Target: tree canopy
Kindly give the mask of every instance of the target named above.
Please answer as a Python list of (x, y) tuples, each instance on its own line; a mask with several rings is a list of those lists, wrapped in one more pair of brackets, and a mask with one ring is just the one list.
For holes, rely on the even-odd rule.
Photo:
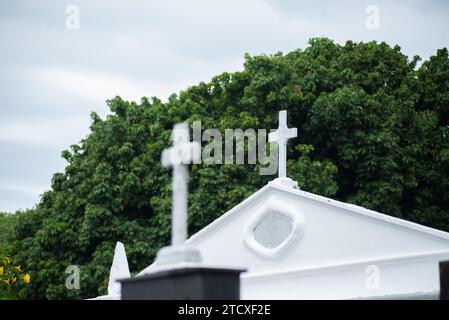
[(14, 218), (11, 214), (0, 212), (0, 253), (6, 252), (7, 249), (9, 244), (12, 239), (11, 239), (13, 231), (13, 226)]
[[(119, 97), (106, 101), (112, 113), (103, 119), (93, 112), (90, 134), (61, 155), (68, 162), (64, 172), (54, 174), (51, 191), (45, 192), (35, 208), (14, 214), (11, 240), (3, 248), (31, 273), (31, 284), (19, 292), (19, 298), (90, 298), (105, 293), (116, 240), (125, 244), (131, 271), (136, 273), (151, 263), (158, 249), (169, 242), (171, 200), (170, 171), (160, 166), (161, 151), (168, 146), (172, 126), (178, 122), (201, 120), (203, 128), (216, 128), (223, 132), (227, 128), (277, 128), (279, 110), (288, 109), (289, 126), (298, 128), (298, 137), (288, 143), (288, 173), (304, 190), (365, 207), (443, 230), (449, 231), (449, 60), (447, 48), (441, 49), (418, 67), (419, 57), (407, 58), (398, 47), (376, 42), (337, 44), (326, 38), (311, 39), (308, 47), (285, 54), (246, 56), (243, 71), (219, 74), (207, 83), (202, 82), (171, 96), (166, 103), (157, 98), (142, 98), (140, 103), (125, 101)], [(189, 234), (194, 233), (221, 215), (275, 177), (259, 175), (259, 165), (225, 165), (197, 164), (190, 167), (189, 198)], [(65, 286), (68, 265), (77, 265), (80, 269), (80, 290), (68, 290)]]

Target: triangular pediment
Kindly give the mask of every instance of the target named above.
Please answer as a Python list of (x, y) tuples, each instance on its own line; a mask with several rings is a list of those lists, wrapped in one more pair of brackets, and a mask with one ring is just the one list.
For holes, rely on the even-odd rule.
[[(242, 277), (242, 299), (340, 299), (376, 297), (434, 297), (438, 295), (439, 284), (438, 261), (449, 260), (449, 234), (441, 231), (396, 218), (355, 205), (348, 204), (275, 183), (270, 183), (230, 210), (190, 238), (187, 244), (200, 250), (203, 265), (243, 268), (247, 270)], [(372, 289), (369, 284), (373, 275), (382, 284)], [(154, 264), (139, 273), (151, 272)]]
[[(189, 239), (189, 244), (200, 249), (206, 264), (237, 266), (248, 268), (251, 272), (266, 269), (293, 267), (303, 268), (346, 263), (357, 261), (393, 258), (449, 251), (449, 234), (417, 224), (402, 220), (357, 206), (344, 203), (295, 189), (269, 184), (238, 205)], [(289, 217), (296, 219), (294, 224), (295, 230), (288, 226)], [(284, 246), (280, 252), (276, 252), (275, 247), (279, 243)], [(288, 239), (288, 232), (295, 233)], [(272, 227), (270, 238), (270, 222)], [(281, 243), (284, 239), (287, 243)]]

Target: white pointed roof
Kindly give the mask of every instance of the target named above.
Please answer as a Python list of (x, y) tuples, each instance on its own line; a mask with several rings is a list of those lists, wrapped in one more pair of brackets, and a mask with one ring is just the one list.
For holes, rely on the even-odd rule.
[(118, 241), (115, 248), (113, 260), (110, 272), (108, 284), (107, 295), (99, 296), (90, 300), (121, 300), (121, 285), (119, 280), (131, 277), (130, 273), (127, 259), (124, 244)]
[(110, 271), (108, 286), (108, 295), (121, 295), (121, 285), (118, 280), (131, 277), (130, 273), (128, 263), (124, 246), (122, 242), (117, 242), (116, 245), (114, 254), (113, 261)]
[[(438, 261), (449, 260), (449, 234), (441, 231), (379, 213), (359, 206), (344, 203), (279, 184), (274, 180), (191, 237), (186, 243), (200, 250), (204, 264), (245, 268), (249, 270), (242, 275), (242, 299), (298, 299), (305, 298), (336, 299), (386, 297), (436, 297), (439, 289)], [(152, 270), (151, 265), (140, 273)]]

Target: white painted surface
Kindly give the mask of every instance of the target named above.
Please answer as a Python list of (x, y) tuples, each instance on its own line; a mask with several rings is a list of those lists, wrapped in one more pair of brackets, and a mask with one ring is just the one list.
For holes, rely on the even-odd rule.
[[(305, 227), (304, 215), (293, 206), (272, 197), (269, 197), (266, 205), (260, 206), (252, 215), (246, 224), (243, 230), (243, 241), (247, 248), (256, 255), (266, 259), (280, 259), (282, 255), (288, 251), (290, 247), (300, 241), (304, 234), (304, 225)], [(284, 217), (290, 220), (291, 226), (290, 230), (279, 227), (272, 218), (273, 213)], [(266, 229), (258, 242), (256, 228), (264, 222), (267, 223), (266, 219), (271, 224), (264, 227)], [(274, 239), (279, 239), (281, 238), (285, 239), (274, 247), (270, 245), (263, 245), (263, 242), (268, 243)]]
[[(449, 260), (449, 253), (444, 254), (434, 254), (375, 260), (355, 261), (351, 263), (336, 265), (332, 264), (311, 268), (301, 268), (286, 270), (278, 270), (272, 273), (248, 273), (242, 277), (242, 299), (356, 299), (388, 296), (417, 295), (424, 293), (439, 291), (439, 276), (438, 263), (440, 259)], [(370, 274), (366, 272), (374, 265), (379, 271), (378, 286), (367, 286)]]
[[(393, 297), (434, 296), (439, 289), (438, 261), (449, 260), (449, 234), (447, 233), (386, 215), (354, 205), (343, 203), (272, 182), (232, 209), (190, 238), (186, 243), (200, 250), (204, 264), (246, 268), (248, 271), (242, 275), (242, 299), (347, 299)], [(265, 210), (271, 208), (274, 202), (291, 209), (301, 222), (301, 236), (296, 238), (278, 255), (268, 255), (247, 246), (251, 231), (247, 225), (255, 225), (253, 220)], [(142, 272), (152, 270), (152, 265)], [(373, 282), (373, 275), (378, 278)]]
[(187, 188), (188, 176), (188, 170), (187, 166), (200, 155), (200, 147), (198, 142), (190, 142), (190, 138), (189, 129), (187, 123), (181, 123), (175, 125), (172, 132), (173, 147), (163, 151), (161, 158), (161, 162), (164, 167), (173, 167), (172, 188), (173, 197), (172, 202), (172, 238), (171, 242), (172, 246), (183, 246), (187, 238), (187, 198), (188, 192)]
[(277, 131), (269, 133), (269, 142), (276, 142), (278, 145), (278, 175), (280, 179), (287, 177), (286, 167), (287, 169), (287, 143), (289, 139), (297, 137), (297, 128), (287, 128), (287, 111), (283, 110), (279, 112), (279, 125)]
[(116, 245), (112, 265), (110, 271), (108, 286), (108, 294), (103, 296), (99, 296), (90, 300), (121, 300), (121, 284), (116, 280), (119, 280), (131, 277), (125, 250), (123, 243), (117, 241)]
[(116, 244), (114, 256), (112, 265), (110, 271), (109, 281), (108, 286), (108, 295), (116, 295), (120, 296), (121, 292), (121, 284), (117, 280), (126, 278), (130, 278), (130, 273), (127, 259), (124, 246), (122, 242), (117, 242)]
[(186, 122), (174, 125), (171, 137), (173, 142), (173, 147), (164, 150), (161, 157), (162, 166), (173, 168), (172, 185), (172, 229), (171, 246), (160, 249), (156, 258), (156, 264), (175, 264), (185, 262), (201, 262), (200, 252), (196, 249), (185, 244), (187, 237), (188, 178), (188, 165), (194, 161), (198, 161), (201, 153), (199, 142), (190, 142), (189, 125)]

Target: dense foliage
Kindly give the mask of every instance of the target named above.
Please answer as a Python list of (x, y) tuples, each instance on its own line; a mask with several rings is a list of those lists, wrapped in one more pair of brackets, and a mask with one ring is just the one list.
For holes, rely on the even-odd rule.
[(17, 295), (19, 289), (25, 287), (30, 283), (31, 279), (30, 275), (23, 270), (20, 265), (16, 265), (12, 259), (7, 256), (0, 256), (0, 300), (7, 299), (14, 299)]
[[(7, 245), (17, 261), (31, 271), (30, 289), (20, 291), (19, 298), (88, 298), (105, 292), (115, 241), (125, 242), (131, 272), (136, 272), (151, 263), (155, 252), (169, 240), (171, 199), (170, 186), (170, 172), (160, 166), (161, 150), (169, 145), (170, 130), (174, 124), (183, 121), (201, 120), (203, 128), (267, 128), (277, 128), (279, 109), (288, 109), (289, 126), (298, 127), (298, 138), (289, 143), (288, 174), (298, 181), (302, 189), (366, 207), (444, 230), (449, 231), (449, 63), (448, 50), (443, 48), (417, 68), (418, 56), (411, 59), (402, 54), (399, 47), (375, 42), (338, 45), (327, 39), (313, 39), (307, 48), (286, 54), (246, 56), (243, 71), (218, 75), (208, 83), (200, 83), (172, 96), (165, 104), (156, 98), (142, 98), (140, 103), (123, 101), (120, 97), (109, 100), (111, 114), (105, 120), (92, 113), (91, 134), (61, 154), (67, 161), (65, 172), (54, 174), (51, 191), (45, 193), (36, 208), (14, 215), (14, 240)], [(259, 175), (258, 165), (200, 165), (191, 166), (189, 205), (190, 233), (197, 231), (251, 194), (274, 177)], [(81, 273), (81, 290), (68, 290), (65, 286), (67, 265), (79, 265)]]
[(14, 218), (12, 214), (4, 213), (0, 212), (0, 258), (1, 260), (2, 256), (8, 254), (8, 250), (9, 244), (12, 240), (13, 230)]

